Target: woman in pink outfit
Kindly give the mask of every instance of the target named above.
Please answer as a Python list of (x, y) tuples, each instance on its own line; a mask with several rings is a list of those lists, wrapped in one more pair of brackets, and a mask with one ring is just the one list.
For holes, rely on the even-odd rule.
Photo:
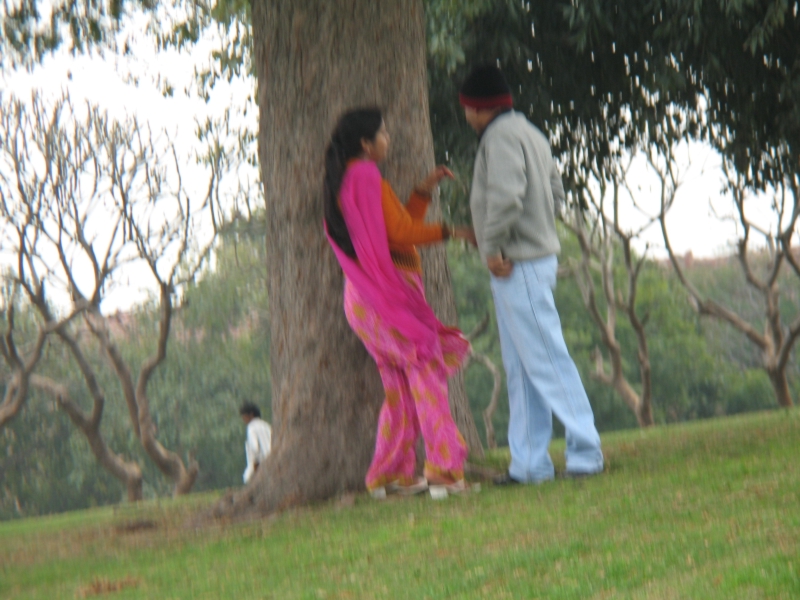
[[(442, 178), (453, 176), (447, 168), (440, 165), (415, 187), (405, 207), (398, 199), (388, 182), (382, 179), (377, 164), (385, 158), (390, 140), (379, 109), (356, 109), (342, 115), (327, 149), (324, 189), (326, 235), (345, 274), (344, 304), (347, 321), (378, 365), (386, 396), (380, 412), (374, 457), (366, 477), (366, 486), (376, 497), (384, 492), (413, 493), (424, 491), (428, 485), (445, 485), (452, 491), (464, 490), (463, 471), (467, 447), (453, 420), (449, 409), (447, 377), (461, 366), (470, 346), (459, 330), (441, 325), (424, 297), (421, 263), (415, 246), (459, 238), (475, 243), (471, 229), (423, 222), (432, 193)], [(415, 478), (415, 444), (420, 433), (424, 439), (426, 456), (424, 478)]]

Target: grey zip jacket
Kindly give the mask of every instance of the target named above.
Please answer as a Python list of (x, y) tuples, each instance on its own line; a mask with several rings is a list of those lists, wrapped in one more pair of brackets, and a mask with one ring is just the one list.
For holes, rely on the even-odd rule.
[(565, 199), (563, 185), (552, 155), (548, 138), (519, 112), (509, 111), (496, 117), (483, 132), (475, 160), (470, 202), (472, 217), (480, 253), (483, 259), (501, 254), (513, 262), (525, 261), (559, 253), (560, 247), (555, 224), (555, 212), (561, 210)]

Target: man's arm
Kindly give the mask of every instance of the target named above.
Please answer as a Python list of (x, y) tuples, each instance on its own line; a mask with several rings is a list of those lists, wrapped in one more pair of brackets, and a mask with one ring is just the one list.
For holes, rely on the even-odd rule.
[(556, 216), (563, 218), (563, 211), (566, 205), (566, 201), (562, 178), (555, 162), (551, 158), (550, 180), (550, 184), (553, 195), (554, 203), (554, 211)]
[(389, 185), (384, 185), (381, 200), (389, 244), (408, 245), (422, 245), (443, 240), (443, 229), (441, 223), (426, 223), (421, 220), (415, 219), (401, 203)]
[(520, 144), (516, 140), (502, 139), (493, 140), (485, 146), (487, 165), (486, 207), (486, 216), (482, 231), (483, 253), (487, 257), (500, 255), (504, 244), (508, 241), (512, 227), (523, 211), (523, 201), (527, 186), (527, 178), (524, 153)]

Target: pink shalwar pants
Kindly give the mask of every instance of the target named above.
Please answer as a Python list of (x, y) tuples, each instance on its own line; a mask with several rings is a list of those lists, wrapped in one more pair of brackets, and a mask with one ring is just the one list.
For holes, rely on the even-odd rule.
[[(366, 303), (350, 283), (346, 281), (344, 297), (345, 312), (348, 322), (377, 364), (385, 391), (385, 399), (380, 412), (374, 457), (366, 477), (366, 487), (372, 490), (393, 482), (408, 486), (414, 479), (416, 461), (415, 446), (418, 435), (422, 434), (426, 454), (425, 477), (458, 480), (463, 478), (463, 466), (467, 456), (466, 444), (453, 419), (449, 408), (447, 377), (461, 365), (469, 350), (469, 343), (457, 329), (449, 329), (439, 334), (443, 359), (419, 362), (414, 346), (396, 329), (384, 325), (379, 314)], [(413, 273), (404, 273), (409, 284), (422, 287), (421, 277)]]

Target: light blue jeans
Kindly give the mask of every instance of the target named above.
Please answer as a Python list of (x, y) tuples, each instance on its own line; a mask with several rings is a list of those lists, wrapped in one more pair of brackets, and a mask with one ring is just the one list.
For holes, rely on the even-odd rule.
[(603, 457), (591, 407), (577, 369), (566, 347), (553, 295), (556, 284), (557, 257), (553, 255), (538, 259), (515, 263), (509, 278), (492, 277), (491, 284), (496, 310), (503, 360), (506, 373), (510, 410), (508, 437), (511, 455), (510, 475), (517, 480), (530, 483), (554, 478), (554, 469), (548, 450), (551, 439), (553, 413), (563, 424), (566, 431), (566, 468), (569, 473), (595, 473), (603, 470)]

